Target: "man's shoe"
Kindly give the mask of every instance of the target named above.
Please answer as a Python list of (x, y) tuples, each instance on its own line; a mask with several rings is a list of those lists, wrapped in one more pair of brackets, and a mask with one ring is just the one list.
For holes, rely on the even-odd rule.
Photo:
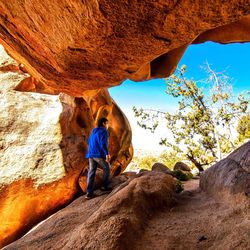
[(101, 187), (100, 190), (103, 191), (111, 191), (114, 190), (110, 187)]
[(85, 199), (89, 200), (90, 199), (94, 198), (96, 196), (92, 193), (91, 195), (91, 193), (87, 193), (85, 197)]

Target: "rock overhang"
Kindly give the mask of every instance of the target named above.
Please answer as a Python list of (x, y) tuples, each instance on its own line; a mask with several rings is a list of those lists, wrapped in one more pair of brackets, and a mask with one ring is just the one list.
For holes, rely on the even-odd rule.
[[(122, 114), (116, 115), (120, 110), (110, 99), (106, 90), (102, 89), (120, 84), (124, 79), (128, 78), (136, 81), (160, 77), (166, 77), (172, 73), (188, 45), (211, 41), (225, 43), (250, 41), (250, 13), (249, 2), (236, 0), (228, 2), (215, 1), (211, 2), (193, 1), (135, 1), (93, 1), (79, 1), (69, 2), (65, 0), (51, 2), (47, 0), (42, 1), (32, 0), (24, 3), (19, 0), (14, 0), (10, 2), (0, 0), (0, 40), (11, 55), (26, 67), (16, 65), (19, 69), (32, 75), (33, 79), (27, 78), (15, 90), (54, 94), (61, 92), (82, 97), (91, 110), (91, 125), (87, 128), (89, 132), (97, 117), (107, 111), (111, 112), (110, 116), (117, 119), (116, 123), (127, 123), (126, 131), (120, 131), (117, 126), (116, 132), (117, 136), (112, 139), (111, 147), (118, 160), (115, 164), (120, 164), (121, 160), (126, 163), (132, 157), (124, 154), (126, 150), (133, 152), (130, 145), (131, 133), (129, 125)], [(10, 234), (9, 242), (23, 234), (27, 230), (19, 220), (18, 226), (13, 227), (15, 232)], [(69, 185), (75, 187), (78, 178), (74, 176), (74, 180), (68, 183), (61, 179), (62, 189)], [(34, 188), (32, 183), (23, 183), (23, 189), (29, 192)], [(30, 219), (30, 225), (41, 219), (41, 213)], [(117, 138), (123, 138), (123, 149), (116, 146), (121, 144)], [(73, 194), (69, 193), (64, 202), (72, 199)], [(26, 223), (30, 215), (25, 215), (22, 220)], [(58, 209), (58, 203), (52, 207)], [(87, 120), (90, 116), (83, 115)], [(71, 187), (71, 193), (76, 192)], [(20, 188), (19, 184), (14, 188)], [(33, 204), (39, 204), (39, 200)], [(7, 207), (4, 211), (10, 211)]]
[(214, 1), (210, 2), (198, 1), (146, 1), (120, 2), (103, 0), (95, 1), (76, 1), (72, 3), (65, 0), (52, 2), (47, 0), (43, 1), (34, 0), (23, 3), (17, 0), (9, 2), (1, 0), (0, 5), (0, 40), (11, 55), (18, 61), (24, 64), (28, 72), (37, 80), (57, 93), (63, 92), (80, 97), (84, 91), (109, 87), (119, 85), (124, 79), (141, 80), (169, 76), (173, 71), (188, 45), (212, 40), (220, 43), (241, 42), (250, 42), (250, 11), (249, 2), (236, 0), (228, 2)]

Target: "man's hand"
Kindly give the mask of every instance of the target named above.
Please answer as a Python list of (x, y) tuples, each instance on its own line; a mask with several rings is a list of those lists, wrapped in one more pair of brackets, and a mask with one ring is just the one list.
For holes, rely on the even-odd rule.
[(109, 164), (110, 160), (110, 155), (106, 155), (106, 160)]

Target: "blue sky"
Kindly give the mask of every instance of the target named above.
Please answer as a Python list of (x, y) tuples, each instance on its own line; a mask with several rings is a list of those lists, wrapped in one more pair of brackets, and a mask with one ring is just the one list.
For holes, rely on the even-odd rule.
[[(196, 80), (201, 80), (206, 78), (206, 73), (200, 68), (207, 61), (215, 71), (222, 71), (226, 69), (227, 75), (233, 79), (233, 89), (235, 94), (246, 90), (250, 90), (250, 43), (240, 43), (224, 45), (210, 42), (207, 43), (189, 46), (178, 65), (180, 66), (184, 64), (187, 65), (187, 70), (186, 77)], [(119, 86), (108, 89), (111, 95), (127, 116), (131, 124), (133, 132), (133, 143), (135, 148), (144, 148), (148, 150), (151, 148), (161, 149), (158, 144), (159, 137), (161, 133), (158, 130), (158, 134), (153, 135), (149, 132), (138, 127), (131, 111), (133, 106), (147, 108), (159, 109), (167, 111), (172, 111), (176, 108), (177, 100), (165, 93), (166, 87), (164, 79), (158, 79), (142, 82), (135, 82), (128, 80), (125, 81)], [(148, 143), (142, 143), (145, 145), (141, 145), (141, 137), (148, 138)]]

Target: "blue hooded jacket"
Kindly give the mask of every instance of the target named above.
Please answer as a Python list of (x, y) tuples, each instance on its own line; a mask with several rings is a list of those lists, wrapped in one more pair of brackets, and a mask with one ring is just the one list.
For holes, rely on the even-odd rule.
[(86, 158), (101, 158), (105, 159), (108, 154), (108, 133), (106, 128), (102, 127), (98, 127), (93, 129), (90, 136), (88, 140), (88, 151), (86, 155)]

